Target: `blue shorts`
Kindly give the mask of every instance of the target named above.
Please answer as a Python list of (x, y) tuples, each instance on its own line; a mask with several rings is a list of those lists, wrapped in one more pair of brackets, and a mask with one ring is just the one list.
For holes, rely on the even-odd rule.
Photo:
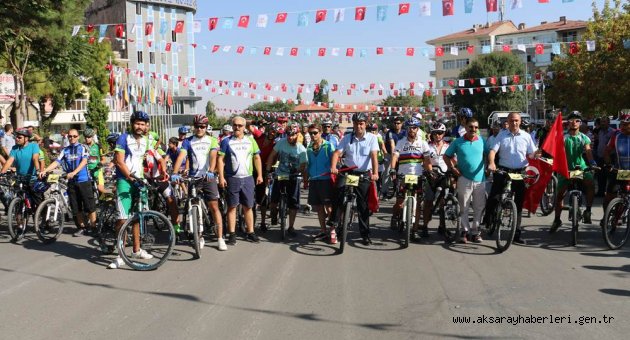
[(227, 179), (227, 194), (226, 199), (228, 207), (232, 208), (237, 206), (240, 204), (245, 207), (250, 208), (254, 207), (255, 201), (254, 196), (255, 186), (255, 182), (253, 176), (248, 176), (250, 177), (240, 178), (232, 177)]

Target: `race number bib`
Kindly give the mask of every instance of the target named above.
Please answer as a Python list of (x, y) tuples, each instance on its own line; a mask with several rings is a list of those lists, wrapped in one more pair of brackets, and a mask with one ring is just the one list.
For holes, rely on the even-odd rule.
[(619, 180), (630, 180), (630, 170), (618, 170), (616, 179)]
[(414, 175), (405, 175), (404, 179), (404, 183), (407, 184), (417, 184), (418, 182), (418, 176)]
[(348, 186), (357, 187), (359, 184), (359, 176), (351, 175), (347, 175), (346, 178), (346, 185)]

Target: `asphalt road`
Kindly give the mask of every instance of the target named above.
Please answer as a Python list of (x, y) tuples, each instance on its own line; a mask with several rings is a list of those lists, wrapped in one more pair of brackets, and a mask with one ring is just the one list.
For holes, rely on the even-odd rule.
[[(597, 224), (582, 228), (579, 247), (569, 247), (568, 225), (552, 236), (546, 232), (552, 220), (547, 217), (523, 218), (528, 246), (514, 246), (502, 254), (495, 253), (493, 240), (481, 244), (445, 245), (433, 230), (429, 241), (400, 250), (398, 234), (387, 229), (391, 204), (384, 204), (382, 212), (372, 217), (374, 245), (367, 247), (351, 241), (343, 255), (337, 255), (337, 246), (311, 242), (307, 236), (317, 232), (315, 216), (298, 218), (299, 237), (283, 244), (277, 227), (262, 235), (260, 245), (241, 240), (226, 252), (218, 252), (215, 242), (208, 242), (201, 260), (192, 260), (192, 247), (178, 244), (171, 261), (154, 272), (136, 272), (128, 269), (106, 270), (111, 257), (102, 257), (87, 237), (75, 238), (66, 233), (56, 244), (45, 246), (32, 234), (19, 244), (10, 243), (6, 233), (6, 223), (0, 223), (0, 336), (5, 339), (323, 339), (420, 338), (446, 337), (461, 338), (626, 338), (630, 331), (630, 248), (614, 251), (606, 250)], [(470, 317), (475, 324), (454, 323), (455, 317)], [(602, 216), (601, 208), (594, 208), (594, 223)], [(349, 235), (357, 241), (358, 233), (355, 228)]]

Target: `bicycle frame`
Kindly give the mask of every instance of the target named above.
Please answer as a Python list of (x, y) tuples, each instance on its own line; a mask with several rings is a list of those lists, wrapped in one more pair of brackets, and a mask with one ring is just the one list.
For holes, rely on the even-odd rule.
[(407, 203), (409, 199), (413, 202), (412, 206), (413, 210), (411, 214), (412, 224), (415, 223), (416, 216), (417, 202), (419, 199), (418, 194), (422, 195), (422, 182), (425, 178), (423, 176), (413, 175), (404, 175), (405, 196), (402, 207), (403, 207), (402, 216), (402, 222), (407, 222)]

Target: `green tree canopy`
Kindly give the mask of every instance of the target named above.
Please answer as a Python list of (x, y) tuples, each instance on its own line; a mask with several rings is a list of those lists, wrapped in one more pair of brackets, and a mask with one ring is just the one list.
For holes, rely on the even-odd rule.
[[(525, 92), (517, 90), (512, 92), (508, 89), (506, 93), (492, 89), (489, 93), (482, 91), (471, 95), (467, 92), (463, 95), (458, 92), (456, 95), (449, 95), (449, 99), (456, 111), (463, 107), (471, 108), (482, 124), (486, 122), (489, 114), (493, 111), (511, 111), (515, 110), (519, 111), (525, 109)], [(482, 78), (493, 76), (499, 77), (504, 76), (521, 75), (522, 80), (525, 66), (522, 60), (515, 54), (502, 52), (494, 52), (494, 53), (483, 55), (475, 60), (459, 74), (459, 79)]]
[(329, 103), (329, 98), (328, 93), (324, 93), (324, 89), (328, 86), (328, 81), (324, 79), (322, 79), (319, 84), (319, 91), (315, 92), (313, 96), (313, 102), (316, 103), (320, 102), (323, 103)]
[(206, 105), (205, 111), (209, 121), (209, 125), (213, 127), (218, 128), (220, 129), (223, 125), (227, 124), (229, 119), (226, 117), (221, 117), (217, 116), (216, 111), (216, 109), (214, 103), (210, 100), (209, 99)]
[(270, 102), (258, 102), (248, 106), (247, 110), (253, 111), (274, 112), (289, 112), (293, 110), (294, 106), (293, 104), (278, 102), (268, 103)]
[(385, 106), (394, 106), (401, 107), (399, 106), (408, 107), (418, 107), (423, 106), (421, 97), (404, 95), (397, 96), (388, 96), (387, 98), (383, 99), (380, 105)]

